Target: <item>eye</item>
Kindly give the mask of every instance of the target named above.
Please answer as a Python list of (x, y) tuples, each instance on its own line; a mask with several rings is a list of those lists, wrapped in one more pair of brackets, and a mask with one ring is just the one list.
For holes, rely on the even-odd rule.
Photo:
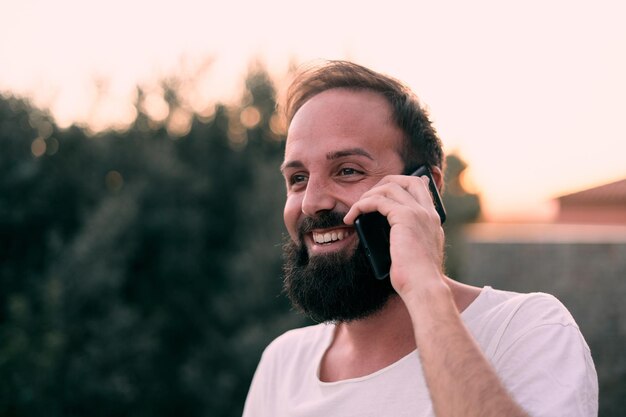
[(354, 168), (350, 167), (343, 167), (339, 169), (338, 175), (341, 176), (350, 176), (361, 175), (364, 173), (363, 172)]
[(307, 175), (301, 173), (297, 173), (290, 176), (289, 175), (288, 181), (288, 185), (292, 186), (300, 184), (305, 183), (308, 179)]
[(296, 174), (291, 177), (292, 183), (297, 183), (302, 182), (306, 180), (306, 176), (303, 174)]

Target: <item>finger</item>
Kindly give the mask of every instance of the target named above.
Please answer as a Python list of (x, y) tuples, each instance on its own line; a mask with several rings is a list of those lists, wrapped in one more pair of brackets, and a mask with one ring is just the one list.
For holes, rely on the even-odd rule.
[[(352, 224), (355, 218), (364, 213), (373, 212), (377, 211), (386, 216), (389, 210), (387, 207), (390, 202), (397, 204), (411, 206), (417, 204), (414, 197), (404, 188), (395, 181), (391, 180), (386, 176), (387, 180), (381, 181), (369, 190), (362, 194), (358, 201), (354, 203), (344, 218), (345, 224)], [(385, 202), (385, 207), (382, 206)]]
[[(344, 218), (345, 224), (353, 224), (354, 221), (360, 214), (373, 212), (377, 211), (386, 217), (391, 226), (397, 222), (402, 222), (402, 218), (407, 219), (409, 215), (414, 219), (414, 215), (425, 216), (430, 216), (430, 213), (413, 199), (408, 192), (404, 192), (406, 203), (400, 203), (396, 200), (377, 193), (365, 197), (356, 202), (350, 209)], [(412, 220), (411, 223), (417, 220)]]
[(417, 204), (416, 199), (406, 186), (404, 187), (396, 182), (387, 182), (387, 183), (376, 186), (364, 193), (360, 198), (361, 199), (376, 195), (381, 195), (402, 204), (410, 205)]
[(378, 205), (386, 200), (380, 198), (376, 198), (363, 203), (362, 202), (374, 196), (384, 197), (397, 203), (409, 207), (433, 208), (433, 202), (428, 189), (428, 178), (424, 177), (420, 178), (400, 175), (385, 176), (380, 182), (371, 189), (364, 193), (359, 200), (353, 205), (344, 219), (345, 224), (352, 224), (358, 215), (364, 213), (377, 211), (386, 216), (387, 216), (392, 206), (383, 207)]
[[(420, 182), (415, 184), (415, 188), (410, 188), (410, 192), (415, 196), (418, 201), (423, 207), (436, 211), (435, 202), (435, 198), (431, 190), (430, 177), (424, 176), (419, 178)], [(432, 186), (436, 187), (436, 184), (433, 183)]]
[(365, 213), (378, 212), (387, 217), (391, 209), (389, 207), (391, 201), (385, 197), (380, 195), (373, 195), (357, 201), (350, 209), (343, 220), (345, 224), (352, 225), (357, 217)]
[[(377, 187), (392, 183), (398, 184), (403, 188), (410, 192), (418, 199), (420, 199), (425, 196), (430, 196), (432, 200), (428, 186), (430, 181), (429, 177), (425, 175), (417, 177), (416, 176), (398, 175), (390, 175), (384, 177), (377, 185), (372, 188), (372, 190), (376, 189)], [(422, 193), (424, 190), (426, 193)]]

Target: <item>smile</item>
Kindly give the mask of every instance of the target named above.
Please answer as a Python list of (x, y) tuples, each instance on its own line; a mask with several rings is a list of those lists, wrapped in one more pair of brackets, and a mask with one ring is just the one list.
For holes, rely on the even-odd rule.
[(346, 229), (337, 229), (333, 230), (328, 230), (321, 232), (312, 232), (313, 241), (317, 244), (322, 244), (329, 243), (342, 240), (350, 236), (352, 232)]

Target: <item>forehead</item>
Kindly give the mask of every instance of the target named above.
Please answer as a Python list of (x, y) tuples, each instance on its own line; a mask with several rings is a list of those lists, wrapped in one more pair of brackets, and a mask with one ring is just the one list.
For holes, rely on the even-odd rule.
[(285, 161), (295, 154), (299, 156), (302, 152), (311, 153), (317, 150), (325, 152), (343, 148), (364, 148), (375, 153), (380, 148), (390, 149), (399, 153), (404, 135), (403, 131), (397, 126), (393, 120), (391, 107), (387, 100), (379, 93), (367, 90), (351, 90), (339, 88), (325, 91), (314, 96), (309, 100), (296, 112), (289, 127), (285, 153)]

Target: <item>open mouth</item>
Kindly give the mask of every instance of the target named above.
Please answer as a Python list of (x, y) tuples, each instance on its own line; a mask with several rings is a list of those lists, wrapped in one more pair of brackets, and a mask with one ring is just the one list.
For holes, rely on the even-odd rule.
[(313, 231), (312, 234), (313, 241), (317, 244), (327, 244), (343, 240), (353, 234), (353, 231), (343, 228), (341, 229), (336, 229), (320, 231)]

